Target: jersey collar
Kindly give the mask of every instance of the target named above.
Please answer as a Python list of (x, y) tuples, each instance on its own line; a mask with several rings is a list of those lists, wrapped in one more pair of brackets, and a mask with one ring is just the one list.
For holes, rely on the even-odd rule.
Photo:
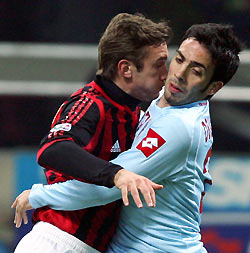
[(141, 101), (129, 95), (122, 90), (111, 80), (107, 79), (100, 75), (97, 75), (96, 78), (95, 82), (98, 84), (109, 97), (116, 102), (122, 105), (125, 105), (131, 108), (131, 109), (135, 109)]

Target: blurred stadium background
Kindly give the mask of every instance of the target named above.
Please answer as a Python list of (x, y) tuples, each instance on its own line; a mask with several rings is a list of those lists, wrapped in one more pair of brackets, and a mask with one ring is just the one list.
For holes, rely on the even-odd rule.
[(30, 230), (31, 225), (26, 225), (16, 230), (13, 223), (14, 212), (9, 207), (17, 195), (25, 189), (30, 188), (33, 183), (44, 182), (42, 171), (36, 163), (36, 153), (40, 140), (47, 132), (54, 115), (62, 101), (74, 91), (93, 78), (97, 63), (97, 46), (98, 40), (111, 18), (118, 13), (123, 12), (135, 13), (140, 12), (153, 19), (158, 20), (163, 18), (169, 20), (175, 36), (170, 46), (170, 57), (174, 54), (176, 47), (185, 30), (194, 23), (213, 22), (228, 23), (234, 25), (236, 32), (247, 47), (241, 55), (241, 65), (236, 75), (230, 83), (212, 99), (211, 109), (214, 139), (213, 156), (211, 160), (211, 171), (214, 180), (212, 190), (207, 194), (205, 201), (202, 228), (203, 240), (209, 252), (214, 253), (250, 253), (250, 85), (250, 5), (249, 0), (212, 0), (208, 1), (188, 0), (140, 0), (129, 1), (123, 0), (110, 1), (102, 0), (52, 0), (35, 1), (9, 0), (0, 2), (0, 160), (1, 171), (0, 184), (0, 253), (7, 253), (12, 252), (16, 244), (25, 233)]

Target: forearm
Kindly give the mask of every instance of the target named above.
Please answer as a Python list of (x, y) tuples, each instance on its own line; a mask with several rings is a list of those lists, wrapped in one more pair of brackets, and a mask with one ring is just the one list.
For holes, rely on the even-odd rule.
[(104, 205), (111, 202), (121, 198), (121, 194), (120, 190), (115, 187), (109, 189), (102, 186), (98, 186), (81, 182), (77, 180), (70, 180), (65, 182), (48, 185), (37, 184), (33, 185), (32, 189), (29, 196), (29, 202), (33, 208), (37, 208), (45, 206), (49, 206), (54, 209), (59, 210), (77, 210), (94, 206)]
[(113, 187), (114, 185), (113, 179), (115, 174), (123, 167), (120, 166), (96, 157), (80, 147), (72, 141), (58, 141), (47, 148), (43, 152), (38, 159), (38, 163), (42, 166), (51, 168), (63, 173), (77, 178), (82, 179), (94, 184), (109, 187)]

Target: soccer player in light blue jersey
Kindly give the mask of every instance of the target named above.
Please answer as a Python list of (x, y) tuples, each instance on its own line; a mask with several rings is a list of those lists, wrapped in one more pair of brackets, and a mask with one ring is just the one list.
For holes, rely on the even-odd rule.
[[(180, 46), (170, 64), (168, 77), (166, 81), (164, 94), (150, 106), (140, 121), (132, 147), (112, 161), (126, 169), (118, 171), (114, 180), (125, 196), (129, 190), (128, 184), (131, 171), (139, 174), (165, 186), (162, 190), (156, 192), (157, 204), (155, 208), (146, 207), (138, 208), (131, 200), (129, 205), (122, 208), (118, 227), (107, 252), (125, 253), (144, 252), (164, 252), (181, 253), (207, 252), (201, 241), (200, 226), (203, 198), (212, 181), (209, 171), (209, 163), (213, 141), (209, 110), (209, 99), (230, 80), (237, 70), (239, 63), (239, 54), (242, 45), (232, 32), (232, 26), (208, 23), (191, 26), (187, 31)], [(72, 180), (67, 182), (50, 185), (34, 185), (31, 191), (23, 192), (16, 200), (13, 206), (19, 209), (15, 216), (20, 219), (27, 209), (31, 207), (36, 208), (48, 205), (54, 209), (65, 210), (75, 210), (108, 203), (121, 198), (121, 191), (115, 187), (110, 189), (103, 187)]]

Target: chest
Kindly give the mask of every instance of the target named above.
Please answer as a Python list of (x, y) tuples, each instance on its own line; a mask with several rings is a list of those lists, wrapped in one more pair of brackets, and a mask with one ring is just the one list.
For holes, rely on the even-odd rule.
[(130, 148), (134, 139), (137, 125), (139, 119), (137, 111), (131, 112), (114, 107), (109, 107), (105, 112), (105, 117), (101, 133), (99, 137), (98, 144), (96, 148), (97, 154), (100, 158), (107, 159), (113, 159), (118, 156), (121, 152), (125, 151)]

